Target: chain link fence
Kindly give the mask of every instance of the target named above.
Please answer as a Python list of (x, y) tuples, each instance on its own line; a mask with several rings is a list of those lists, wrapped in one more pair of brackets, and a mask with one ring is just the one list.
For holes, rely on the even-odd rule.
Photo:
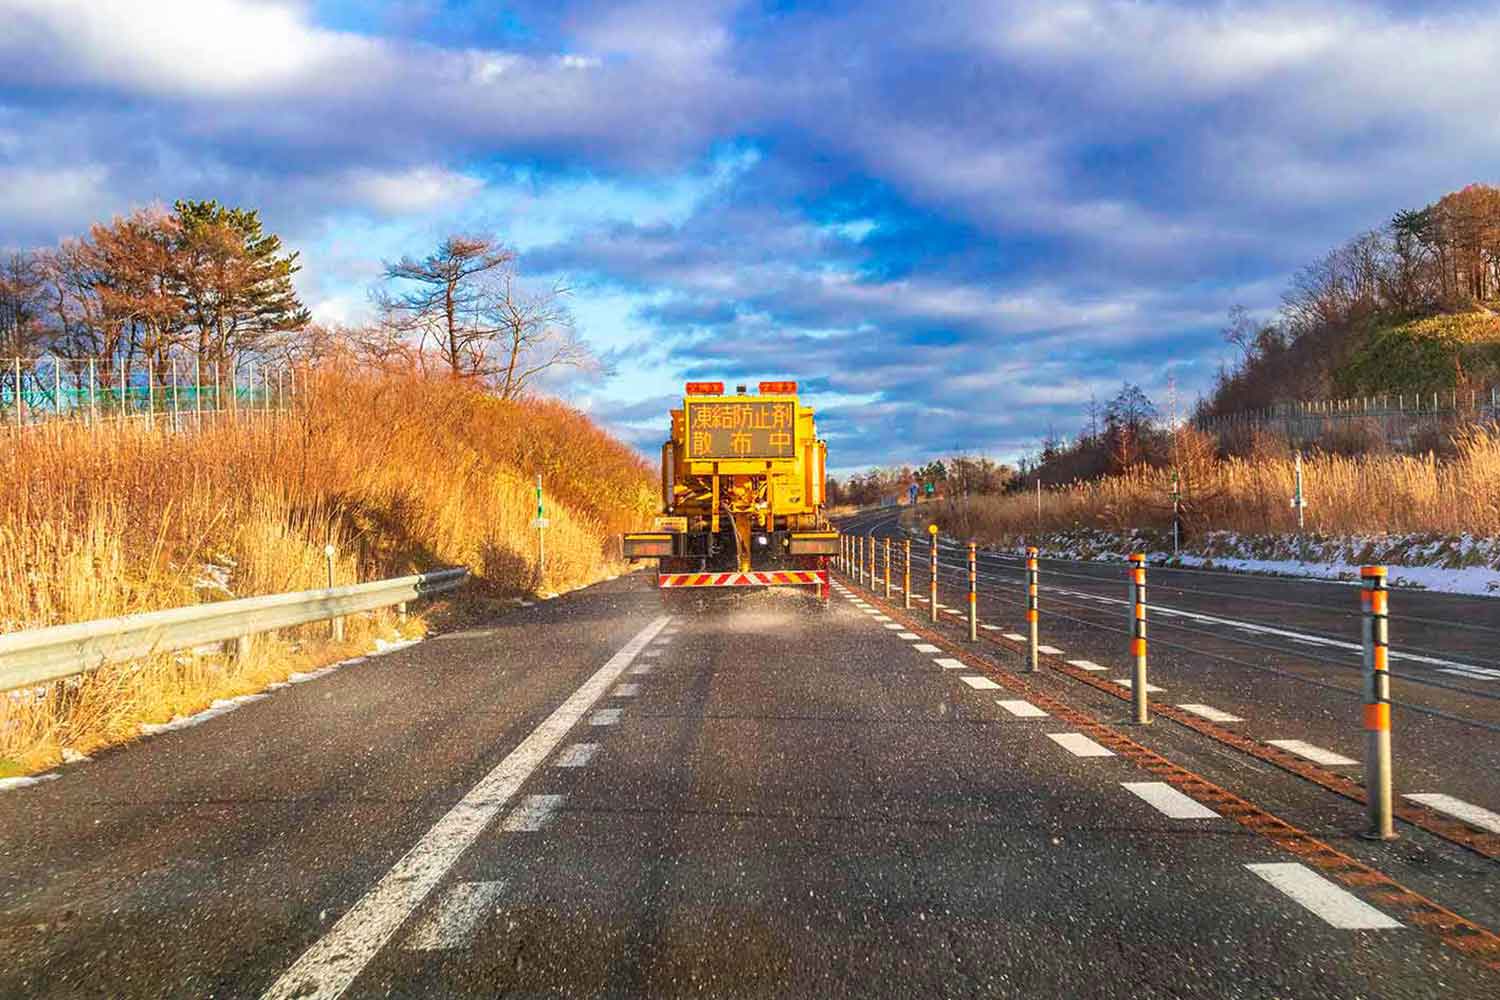
[(305, 388), (296, 370), (253, 361), (205, 361), (195, 358), (178, 358), (149, 363), (139, 358), (133, 360), (101, 358), (68, 359), (45, 357), (0, 359), (0, 427), (13, 429), (59, 421), (102, 423), (127, 420), (179, 429), (230, 415), (249, 415), (287, 410)]
[(1395, 450), (1420, 450), (1434, 438), (1464, 425), (1500, 422), (1500, 387), (1485, 391), (1463, 390), (1371, 396), (1283, 403), (1273, 407), (1196, 420), (1197, 429), (1221, 437), (1262, 431), (1280, 436), (1295, 446), (1315, 445), (1353, 436), (1374, 439)]

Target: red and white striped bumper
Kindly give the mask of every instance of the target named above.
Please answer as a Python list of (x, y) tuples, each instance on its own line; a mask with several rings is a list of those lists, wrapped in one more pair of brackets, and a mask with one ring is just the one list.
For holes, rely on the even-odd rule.
[(824, 570), (788, 570), (783, 571), (703, 573), (666, 573), (658, 575), (658, 587), (663, 588), (759, 586), (784, 585), (805, 585), (822, 586), (828, 583), (828, 572)]

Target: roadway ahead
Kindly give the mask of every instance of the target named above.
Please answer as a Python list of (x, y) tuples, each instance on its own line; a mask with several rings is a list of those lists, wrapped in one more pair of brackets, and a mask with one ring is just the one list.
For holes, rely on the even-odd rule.
[(67, 769), (57, 781), (0, 794), (0, 995), (112, 996), (881, 995), (1224, 997), (1485, 996), (1500, 990), (1495, 862), (1415, 829), (1393, 845), (1361, 842), (1357, 807), (1271, 769), (1246, 767), (1187, 730), (1153, 730), (1148, 752), (1112, 701), (1060, 678), (1017, 679), (1015, 657), (990, 646), (982, 660), (942, 634), (839, 590), (826, 610), (796, 592), (742, 594), (667, 617), (645, 578), (633, 575), (299, 684), (221, 717)]

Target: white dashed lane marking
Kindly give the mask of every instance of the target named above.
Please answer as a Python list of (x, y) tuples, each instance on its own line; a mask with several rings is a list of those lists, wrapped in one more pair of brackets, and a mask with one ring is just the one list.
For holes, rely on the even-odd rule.
[(1386, 929), (1403, 927), (1400, 923), (1299, 863), (1274, 863), (1246, 864), (1248, 869), (1333, 927), (1343, 929)]
[(613, 692), (614, 696), (619, 697), (631, 697), (636, 696), (639, 692), (639, 685), (635, 683), (621, 683)]
[(1301, 740), (1269, 740), (1268, 743), (1294, 754), (1326, 766), (1339, 766), (1356, 765), (1357, 761)]
[[(1166, 689), (1153, 684), (1148, 681), (1145, 686), (1147, 693), (1157, 693), (1164, 692)], [(1113, 682), (1128, 689), (1132, 688), (1132, 678), (1116, 678)]]
[(999, 626), (988, 624), (981, 623), (979, 626), (981, 629), (989, 631), (995, 631), (999, 630)]
[(588, 765), (600, 749), (600, 745), (592, 743), (577, 743), (569, 746), (561, 753), (555, 763), (556, 767), (583, 767)]
[(913, 641), (917, 640), (920, 638), (917, 634), (903, 631), (897, 633), (897, 637), (904, 640)]
[(1022, 700), (997, 700), (996, 704), (1012, 715), (1021, 718), (1042, 718), (1049, 717), (1047, 713), (1029, 702)]
[(965, 669), (965, 665), (961, 662), (952, 658), (936, 658), (933, 662), (939, 666), (946, 670), (959, 669)]
[(445, 814), (417, 842), (331, 929), (306, 950), (263, 994), (263, 1000), (333, 1000), (341, 996), (504, 807), (526, 779), (552, 754), (570, 730), (631, 664), (640, 651), (671, 619), (663, 617), (655, 619), (619, 650)]
[(904, 630), (904, 626), (897, 623), (887, 622), (883, 627), (888, 630), (899, 631)]
[(1210, 721), (1223, 723), (1244, 721), (1242, 718), (1205, 704), (1192, 703), (1178, 704), (1176, 707)]
[(549, 822), (564, 799), (562, 795), (540, 795), (528, 795), (503, 821), (501, 830), (505, 832), (534, 832), (539, 830)]
[(1500, 814), (1491, 811), (1445, 794), (1435, 793), (1404, 794), (1403, 797), (1460, 819), (1476, 827), (1500, 834)]
[(1007, 632), (1008, 633), (1003, 633), (1003, 637), (1009, 640), (1017, 642), (1022, 642), (1026, 641), (1026, 637), (1020, 634)]
[(404, 944), (407, 950), (444, 950), (463, 947), (471, 942), (481, 921), (492, 913), (504, 887), (504, 882), (462, 882), (451, 885), (429, 914), (410, 934)]
[(1038, 651), (1048, 655), (1059, 655), (1063, 653), (1063, 650), (1053, 646), (1047, 645), (1038, 645)]
[(1093, 672), (1104, 672), (1106, 668), (1092, 661), (1084, 659), (1078, 659), (1065, 661), (1070, 665), (1083, 670)]
[(653, 669), (652, 663), (641, 663), (631, 668), (629, 672), (631, 675), (642, 676), (650, 674)]
[(1145, 801), (1170, 818), (1179, 819), (1199, 819), (1218, 818), (1219, 814), (1198, 802), (1165, 782), (1123, 782), (1122, 786)]
[(607, 726), (616, 724), (620, 721), (622, 710), (617, 708), (610, 708), (597, 710), (590, 718), (590, 724), (594, 726)]
[(987, 677), (973, 675), (966, 675), (958, 678), (974, 690), (998, 690), (1001, 686)]
[(1115, 756), (1112, 752), (1081, 733), (1047, 733), (1047, 737), (1074, 755), (1081, 757), (1096, 757)]
[(923, 643), (916, 643), (912, 648), (916, 651), (924, 653), (936, 653), (941, 651), (940, 648), (934, 645)]

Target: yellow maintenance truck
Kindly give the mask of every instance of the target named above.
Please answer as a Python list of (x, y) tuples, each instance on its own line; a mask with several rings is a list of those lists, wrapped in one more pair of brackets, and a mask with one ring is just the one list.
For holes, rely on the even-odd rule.
[(663, 591), (703, 587), (812, 586), (825, 602), (829, 586), (828, 561), (838, 550), (838, 535), (824, 517), (826, 443), (817, 437), (813, 410), (799, 404), (796, 382), (761, 382), (754, 396), (742, 384), (730, 395), (722, 382), (688, 382), (682, 408), (671, 410), (671, 437), (662, 445), (662, 512), (649, 532), (626, 533), (622, 547), (626, 558), (658, 559), (658, 585)]

